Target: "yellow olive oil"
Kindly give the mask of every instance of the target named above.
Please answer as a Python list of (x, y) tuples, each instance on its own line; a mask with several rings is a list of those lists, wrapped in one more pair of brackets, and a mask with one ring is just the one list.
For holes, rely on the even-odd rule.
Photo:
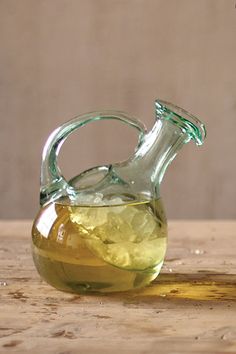
[(78, 293), (124, 291), (142, 287), (150, 283), (158, 275), (162, 265), (166, 251), (167, 233), (166, 219), (161, 200), (157, 199), (149, 201), (135, 201), (113, 205), (97, 205), (86, 206), (70, 205), (63, 201), (48, 204), (41, 209), (35, 221), (32, 231), (32, 245), (34, 262), (38, 271), (42, 278), (55, 287), (61, 290)]

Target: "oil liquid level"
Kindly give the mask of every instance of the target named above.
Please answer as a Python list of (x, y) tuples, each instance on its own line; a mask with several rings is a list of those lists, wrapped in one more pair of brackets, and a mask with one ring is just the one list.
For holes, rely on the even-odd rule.
[(137, 201), (127, 204), (100, 206), (76, 206), (66, 205), (67, 202), (51, 203), (41, 209), (34, 223), (32, 231), (32, 246), (34, 262), (39, 273), (48, 283), (61, 290), (78, 293), (91, 292), (106, 292), (123, 291), (142, 287), (150, 283), (159, 273), (162, 265), (166, 250), (167, 228), (165, 215), (161, 199), (147, 201)]

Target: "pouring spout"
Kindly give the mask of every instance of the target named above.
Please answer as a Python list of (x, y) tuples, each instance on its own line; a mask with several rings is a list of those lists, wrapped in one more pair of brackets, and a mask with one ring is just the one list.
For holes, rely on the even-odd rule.
[(205, 125), (197, 118), (185, 110), (175, 105), (162, 100), (156, 100), (155, 105), (156, 115), (157, 119), (165, 120), (169, 121), (179, 127), (182, 131), (184, 133), (188, 134), (189, 138), (193, 140), (197, 145), (202, 145), (206, 137), (206, 132)]
[(180, 149), (187, 143), (192, 140), (198, 145), (202, 145), (206, 136), (206, 132), (204, 124), (195, 117), (184, 110), (174, 105), (160, 100), (155, 101), (156, 117), (156, 121), (151, 131), (146, 134), (141, 145), (137, 150), (132, 160), (128, 164), (122, 165), (123, 169), (132, 176), (133, 180), (140, 190), (149, 183), (149, 190), (150, 188), (150, 184), (157, 190), (163, 178), (165, 172), (168, 166), (175, 157)]
[[(156, 163), (154, 169), (154, 173), (152, 177), (153, 180), (160, 184), (162, 180), (167, 167), (173, 160), (182, 146), (192, 140), (199, 146), (203, 144), (206, 136), (206, 130), (204, 124), (197, 118), (183, 109), (165, 101), (159, 100), (155, 100), (156, 117), (157, 119), (156, 126), (161, 126), (157, 135), (156, 144), (157, 150)], [(162, 151), (160, 155), (160, 150)]]

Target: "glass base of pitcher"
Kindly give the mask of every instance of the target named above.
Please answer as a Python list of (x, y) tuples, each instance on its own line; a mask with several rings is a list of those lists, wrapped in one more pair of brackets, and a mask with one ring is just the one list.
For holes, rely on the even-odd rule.
[(34, 252), (34, 261), (39, 273), (44, 280), (51, 285), (59, 290), (79, 294), (121, 292), (144, 287), (154, 280), (158, 275), (161, 269), (163, 262), (161, 262), (153, 268), (142, 271), (123, 270), (108, 264), (100, 267), (94, 266), (90, 266), (78, 265), (62, 262), (45, 257)]

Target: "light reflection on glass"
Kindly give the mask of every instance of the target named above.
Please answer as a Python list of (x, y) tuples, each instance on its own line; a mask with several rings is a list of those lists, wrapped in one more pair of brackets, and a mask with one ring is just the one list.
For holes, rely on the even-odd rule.
[(39, 232), (46, 238), (47, 238), (51, 230), (51, 228), (53, 224), (57, 218), (57, 214), (55, 209), (55, 205), (53, 204), (49, 206), (49, 207), (45, 209), (43, 214), (40, 217), (37, 223), (37, 227)]

